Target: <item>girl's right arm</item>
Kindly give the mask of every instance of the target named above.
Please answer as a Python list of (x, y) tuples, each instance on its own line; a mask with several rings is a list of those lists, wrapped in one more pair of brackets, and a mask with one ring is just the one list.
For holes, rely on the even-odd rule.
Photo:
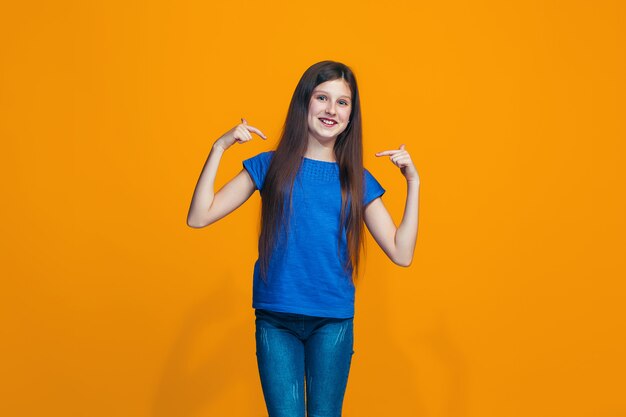
[(251, 131), (266, 140), (266, 137), (260, 130), (247, 124), (246, 120), (242, 118), (242, 122), (221, 136), (214, 144), (207, 159), (195, 188), (187, 218), (187, 225), (194, 228), (201, 228), (209, 225), (229, 214), (244, 203), (253, 193), (256, 188), (248, 172), (244, 169), (226, 184), (215, 194), (214, 189), (214, 182), (222, 155), (227, 149), (235, 143), (243, 143), (252, 139)]

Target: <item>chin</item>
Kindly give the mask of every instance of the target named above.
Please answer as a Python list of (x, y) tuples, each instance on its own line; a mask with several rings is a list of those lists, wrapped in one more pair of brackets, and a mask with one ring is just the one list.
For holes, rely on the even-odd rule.
[(339, 133), (331, 136), (325, 135), (324, 136), (318, 135), (319, 138), (325, 141), (336, 141), (338, 137), (341, 133), (341, 132)]
[(325, 131), (319, 132), (319, 136), (330, 138), (336, 138), (340, 135), (346, 130), (344, 129), (339, 129), (339, 130), (332, 132), (323, 132)]

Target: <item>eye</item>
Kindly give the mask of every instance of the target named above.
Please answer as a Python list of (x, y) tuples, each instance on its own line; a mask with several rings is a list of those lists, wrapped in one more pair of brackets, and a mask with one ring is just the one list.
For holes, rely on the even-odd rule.
[(323, 95), (319, 95), (317, 98), (319, 99), (317, 100), (325, 100), (326, 98), (327, 97)]
[(342, 105), (349, 105), (349, 103), (345, 100), (341, 100), (338, 102)]

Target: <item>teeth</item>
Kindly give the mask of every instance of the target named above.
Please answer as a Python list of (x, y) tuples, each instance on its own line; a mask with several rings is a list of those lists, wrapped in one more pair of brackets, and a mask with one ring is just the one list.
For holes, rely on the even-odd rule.
[(330, 125), (334, 125), (335, 123), (336, 122), (332, 122), (324, 119), (319, 119), (325, 124)]

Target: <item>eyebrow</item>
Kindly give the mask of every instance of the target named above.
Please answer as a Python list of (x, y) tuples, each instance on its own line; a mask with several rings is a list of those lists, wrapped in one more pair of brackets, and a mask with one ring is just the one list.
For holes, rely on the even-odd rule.
[[(329, 93), (323, 90), (318, 90), (314, 91), (315, 94), (319, 93), (323, 93), (329, 95), (330, 95)], [(344, 97), (350, 99), (351, 101), (351, 97), (346, 95), (345, 95), (338, 97), (340, 98)]]

